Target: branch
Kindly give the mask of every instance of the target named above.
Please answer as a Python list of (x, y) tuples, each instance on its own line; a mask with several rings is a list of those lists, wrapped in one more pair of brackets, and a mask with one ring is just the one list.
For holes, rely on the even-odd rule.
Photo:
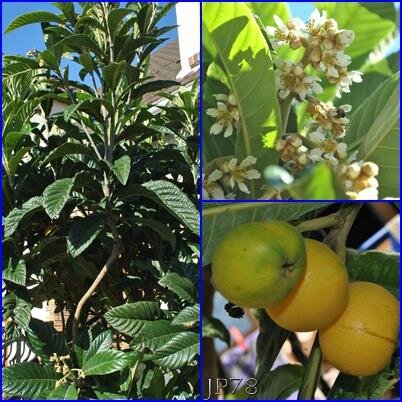
[(338, 223), (339, 219), (338, 213), (334, 213), (323, 217), (313, 219), (302, 222), (298, 225), (296, 227), (300, 232), (313, 231), (314, 231), (334, 226)]
[(92, 295), (108, 272), (113, 264), (118, 258), (121, 250), (119, 238), (115, 236), (113, 246), (112, 252), (105, 264), (87, 291), (82, 297), (78, 303), (75, 311), (74, 316), (72, 330), (72, 337), (73, 343), (75, 343), (78, 333), (79, 322), (83, 307), (88, 300)]

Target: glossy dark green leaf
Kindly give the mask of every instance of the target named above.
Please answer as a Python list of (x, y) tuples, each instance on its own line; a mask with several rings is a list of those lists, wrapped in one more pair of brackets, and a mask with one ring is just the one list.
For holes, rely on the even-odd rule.
[(135, 336), (148, 321), (154, 321), (158, 315), (160, 310), (158, 303), (147, 301), (139, 301), (141, 302), (129, 303), (116, 307), (109, 311), (104, 316), (108, 323), (115, 329), (131, 336)]
[(269, 373), (269, 375), (262, 381), (264, 382), (258, 384), (258, 391), (256, 395), (256, 399), (265, 400), (285, 400), (294, 392), (300, 388), (305, 370), (303, 366), (287, 364), (278, 367)]
[(63, 19), (52, 13), (44, 11), (36, 11), (30, 13), (24, 14), (19, 16), (11, 22), (7, 28), (6, 27), (5, 33), (9, 33), (16, 29), (26, 25), (42, 22), (55, 22), (61, 24), (63, 23)]
[(176, 369), (192, 362), (200, 352), (199, 334), (192, 332), (183, 332), (173, 336), (171, 339), (166, 342), (164, 346), (157, 350), (152, 356), (152, 360), (159, 366), (163, 368)]
[(43, 193), (43, 205), (46, 212), (51, 219), (59, 218), (58, 217), (61, 211), (70, 197), (70, 192), (73, 187), (75, 178), (66, 178), (57, 180), (48, 186), (46, 188)]
[(54, 400), (77, 400), (78, 398), (78, 390), (74, 384), (69, 383), (61, 385), (53, 390), (48, 394), (47, 399)]
[(399, 271), (400, 258), (399, 254), (372, 250), (368, 251), (360, 251), (349, 249), (348, 248), (346, 258), (346, 264), (351, 282), (352, 281), (364, 281), (377, 283), (393, 293), (395, 297), (399, 298), (399, 289), (400, 269)]
[(67, 240), (67, 247), (68, 251), (72, 257), (76, 257), (81, 254), (84, 250), (88, 248), (96, 238), (102, 230), (102, 226), (103, 218), (95, 215), (96, 216), (91, 216), (80, 219), (75, 222), (70, 229)]
[(28, 215), (37, 211), (42, 208), (42, 197), (33, 197), (24, 203), (21, 208), (14, 208), (8, 215), (5, 219), (4, 224), (4, 236), (7, 237), (12, 235), (16, 230), (21, 220)]
[(194, 304), (196, 305), (186, 307), (177, 314), (172, 321), (172, 325), (182, 325), (188, 328), (195, 326), (200, 320), (200, 308), (199, 304)]
[(34, 363), (19, 363), (3, 369), (3, 392), (9, 396), (18, 396), (24, 399), (36, 399), (45, 392), (54, 389), (57, 377), (53, 367), (49, 366), (44, 366)]
[(110, 350), (106, 351), (101, 351), (92, 356), (87, 360), (83, 363), (82, 369), (86, 376), (98, 375), (102, 375), (109, 374), (122, 369), (128, 366), (132, 360), (133, 356), (131, 354), (116, 350)]
[(83, 34), (73, 34), (63, 39), (55, 44), (55, 48), (63, 50), (65, 46), (69, 48), (77, 48), (85, 50), (89, 50), (99, 54), (100, 50), (96, 43), (88, 36)]
[(99, 400), (127, 400), (127, 398), (125, 395), (121, 394), (113, 393), (109, 392), (105, 392), (97, 391), (95, 389), (95, 393)]
[(158, 283), (163, 286), (168, 288), (175, 293), (181, 298), (193, 304), (196, 299), (196, 295), (197, 291), (193, 283), (188, 279), (174, 272), (169, 272), (161, 278)]
[(257, 339), (256, 348), (257, 357), (256, 366), (256, 372), (255, 376), (258, 384), (262, 383), (266, 377), (270, 374), (272, 366), (274, 363), (282, 347), (288, 336), (289, 332), (273, 322), (264, 309), (257, 310), (260, 327), (260, 331)]
[(143, 184), (143, 187), (150, 191), (156, 196), (158, 201), (178, 218), (195, 234), (199, 235), (199, 212), (189, 198), (174, 184), (164, 180), (159, 180), (155, 181), (150, 181)]
[(34, 353), (38, 356), (45, 362), (49, 362), (49, 357), (54, 353), (60, 356), (63, 356), (69, 354), (69, 352), (64, 334), (55, 329), (52, 322), (45, 322), (35, 318), (31, 318), (27, 331), (27, 337), (28, 343)]
[(3, 266), (3, 279), (14, 283), (19, 285), (26, 286), (26, 265), (25, 260), (21, 259), (10, 258), (5, 266)]
[(50, 152), (47, 156), (41, 163), (42, 166), (56, 159), (62, 158), (69, 155), (84, 155), (93, 156), (93, 152), (92, 149), (82, 144), (76, 143), (67, 142), (59, 146)]
[(113, 343), (112, 332), (109, 330), (101, 332), (97, 337), (91, 341), (88, 349), (84, 351), (83, 356), (83, 361), (84, 363), (95, 355), (101, 352), (107, 351), (111, 348)]
[(112, 37), (114, 37), (118, 34), (119, 30), (118, 28), (120, 23), (124, 21), (124, 18), (130, 14), (131, 13), (133, 13), (133, 10), (126, 8), (117, 8), (119, 9), (112, 10), (108, 15), (108, 27)]
[(202, 337), (208, 337), (220, 339), (224, 342), (230, 347), (230, 334), (228, 330), (224, 324), (219, 320), (213, 317), (208, 317), (204, 316), (202, 320)]
[(133, 92), (133, 97), (136, 98), (140, 98), (147, 93), (159, 91), (170, 87), (179, 85), (179, 83), (175, 81), (169, 80), (156, 80), (154, 81), (148, 82), (137, 87)]
[(59, 61), (55, 54), (51, 51), (47, 49), (47, 50), (42, 51), (40, 54), (40, 58), (44, 60), (45, 64), (52, 69), (56, 71), (59, 71)]
[(124, 155), (114, 162), (113, 168), (113, 172), (121, 184), (126, 185), (128, 179), (130, 174), (131, 166), (131, 160), (129, 156), (128, 155)]
[(103, 78), (106, 84), (109, 88), (114, 89), (122, 76), (125, 70), (126, 65), (125, 61), (121, 61), (123, 62), (115, 63), (111, 63), (108, 65), (102, 68)]

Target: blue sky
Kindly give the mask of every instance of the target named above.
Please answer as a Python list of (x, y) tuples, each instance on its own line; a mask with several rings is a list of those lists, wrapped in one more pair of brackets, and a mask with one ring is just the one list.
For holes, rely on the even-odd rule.
[[(4, 54), (16, 54), (25, 55), (27, 51), (33, 49), (44, 50), (44, 44), (40, 24), (32, 24), (20, 28), (6, 35), (3, 34), (3, 45), (2, 50)], [(2, 34), (13, 20), (20, 15), (34, 11), (50, 11), (59, 14), (60, 10), (58, 9), (49, 2), (2, 2)], [(172, 8), (166, 16), (160, 22), (159, 26), (176, 25), (176, 19), (175, 8)], [(77, 80), (80, 66), (73, 62), (70, 62), (70, 72), (71, 78)], [(177, 28), (161, 36), (168, 39), (163, 45), (165, 45), (173, 40), (177, 39)], [(87, 76), (85, 82), (90, 85), (90, 78)], [(81, 7), (77, 3), (74, 3), (77, 10)], [(62, 66), (66, 66), (67, 62), (63, 61)]]

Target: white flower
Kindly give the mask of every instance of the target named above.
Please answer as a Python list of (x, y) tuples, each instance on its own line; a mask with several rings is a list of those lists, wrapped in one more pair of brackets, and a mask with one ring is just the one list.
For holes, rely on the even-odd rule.
[(325, 160), (329, 161), (331, 165), (335, 167), (339, 164), (339, 160), (342, 160), (348, 157), (347, 150), (347, 144), (342, 142), (338, 143), (335, 139), (326, 137), (322, 130), (318, 130), (308, 134), (308, 138), (316, 144), (319, 145), (318, 146), (310, 150), (308, 156), (311, 161), (316, 162)]
[(349, 30), (342, 30), (336, 35), (336, 39), (339, 44), (344, 47), (346, 47), (350, 45), (353, 41), (355, 37), (355, 35), (353, 31)]
[(288, 43), (292, 49), (298, 49), (301, 45), (302, 30), (305, 30), (304, 23), (298, 18), (294, 18), (290, 20), (285, 24), (279, 16), (273, 15), (276, 26), (267, 26), (266, 29), (267, 34), (272, 37), (271, 42), (272, 46), (276, 48), (287, 43)]
[(250, 166), (255, 164), (257, 160), (254, 156), (247, 156), (237, 167), (237, 160), (238, 159), (234, 158), (227, 162), (222, 166), (222, 171), (229, 176), (229, 184), (232, 189), (237, 185), (240, 191), (249, 194), (250, 192), (244, 181), (247, 180), (259, 179), (262, 175), (255, 169), (250, 169)]
[(360, 200), (377, 200), (378, 198), (378, 189), (375, 187), (368, 187), (357, 193), (357, 195), (355, 199)]
[(350, 85), (354, 82), (358, 83), (362, 82), (362, 73), (358, 71), (349, 71), (351, 72), (347, 72), (341, 76), (337, 84), (336, 89), (336, 97), (341, 98), (341, 92), (345, 92), (349, 93), (350, 91)]
[(232, 94), (228, 96), (223, 94), (217, 94), (213, 96), (217, 99), (217, 108), (210, 108), (206, 110), (206, 114), (218, 120), (210, 127), (210, 134), (217, 135), (221, 133), (224, 130), (223, 136), (226, 138), (232, 135), (234, 128), (238, 129), (238, 123), (240, 119), (235, 97)]
[(309, 19), (306, 24), (306, 31), (312, 34), (318, 34), (323, 24), (326, 22), (327, 18), (326, 11), (323, 11), (322, 15), (320, 15), (319, 9), (315, 9), (309, 18)]
[(304, 100), (306, 96), (315, 93), (322, 93), (323, 90), (319, 83), (322, 80), (318, 77), (313, 76), (309, 77), (304, 71), (304, 66), (300, 63), (294, 64), (288, 61), (286, 61), (279, 64), (276, 73), (275, 71), (279, 98), (285, 99), (290, 93), (294, 93), (296, 95), (302, 100)]
[(325, 50), (322, 54), (321, 60), (319, 64), (319, 69), (330, 77), (339, 78), (339, 73), (337, 67), (345, 67), (351, 63), (351, 58), (340, 51), (334, 50)]
[(202, 193), (203, 199), (209, 200), (210, 199), (218, 200), (219, 199), (225, 199), (224, 191), (220, 185), (216, 182), (222, 178), (224, 173), (217, 169), (210, 173), (207, 178), (205, 174), (202, 175), (203, 185)]

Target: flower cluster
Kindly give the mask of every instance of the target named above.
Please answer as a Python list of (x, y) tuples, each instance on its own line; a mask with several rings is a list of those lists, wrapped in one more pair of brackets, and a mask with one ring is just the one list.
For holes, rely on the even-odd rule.
[[(333, 18), (328, 19), (325, 10), (321, 15), (319, 11), (315, 10), (305, 25), (300, 19), (292, 19), (285, 24), (278, 16), (274, 16), (276, 26), (266, 26), (266, 32), (270, 36), (273, 47), (277, 47), (288, 44), (293, 50), (303, 46), (306, 50), (303, 62), (295, 64), (288, 62), (286, 68), (278, 68), (276, 72), (278, 79), (282, 84), (279, 88), (279, 95), (282, 99), (287, 90), (299, 98), (304, 99), (306, 93), (320, 92), (317, 77), (307, 77), (304, 71), (307, 64), (311, 64), (314, 69), (325, 75), (329, 82), (336, 84), (337, 96), (340, 97), (340, 92), (350, 92), (350, 85), (354, 82), (362, 82), (361, 73), (357, 71), (348, 71), (347, 67), (351, 62), (351, 58), (343, 52), (353, 41), (355, 36), (353, 31), (339, 28), (337, 23)], [(297, 81), (298, 85), (292, 82)]]
[(63, 375), (63, 377), (57, 380), (55, 384), (55, 388), (59, 387), (68, 382), (68, 379), (72, 374), (75, 370), (77, 373), (77, 378), (85, 378), (85, 372), (81, 369), (70, 369), (69, 365), (68, 365), (67, 361), (71, 359), (69, 355), (62, 356), (58, 356), (55, 352), (53, 354), (49, 359), (53, 366), (56, 372)]
[(346, 166), (341, 166), (339, 173), (342, 177), (347, 196), (351, 199), (362, 200), (374, 200), (378, 199), (378, 182), (376, 178), (379, 172), (379, 166), (372, 162), (365, 162), (359, 161)]
[(278, 59), (274, 61), (277, 68), (276, 73), (276, 81), (279, 97), (283, 99), (292, 93), (296, 95), (299, 100), (304, 100), (306, 96), (315, 93), (322, 93), (323, 89), (319, 83), (322, 80), (318, 77), (312, 76), (308, 76), (304, 70), (304, 67), (302, 63), (293, 63), (289, 61), (283, 61)]
[(238, 130), (239, 126), (239, 122), (240, 118), (239, 113), (237, 106), (236, 100), (233, 94), (228, 95), (222, 94), (213, 95), (217, 101), (217, 105), (216, 108), (210, 108), (206, 110), (206, 114), (216, 119), (216, 122), (211, 126), (210, 130), (210, 134), (217, 135), (224, 131), (223, 135), (225, 138), (230, 137), (233, 133), (234, 129)]
[(235, 192), (238, 188), (243, 193), (249, 194), (250, 192), (245, 182), (247, 180), (259, 179), (262, 175), (255, 169), (250, 167), (255, 164), (257, 160), (254, 156), (248, 156), (239, 164), (236, 158), (219, 162), (217, 162), (218, 168), (213, 171), (208, 175), (203, 174), (203, 199), (231, 199), (235, 198)]
[(336, 96), (340, 97), (342, 92), (350, 92), (351, 82), (362, 82), (361, 73), (357, 71), (348, 72), (347, 67), (351, 62), (351, 58), (345, 53), (345, 49), (353, 42), (355, 36), (353, 31), (339, 28), (335, 20), (327, 17), (326, 13), (315, 10), (306, 24), (296, 18), (284, 23), (278, 16), (273, 17), (277, 26), (265, 28), (272, 39), (273, 48), (287, 44), (292, 49), (305, 48), (304, 55), (301, 61), (294, 63), (289, 61), (275, 60), (278, 99), (284, 99), (292, 95), (296, 100), (307, 102), (306, 111), (311, 120), (307, 123), (305, 136), (295, 133), (286, 135), (278, 140), (275, 147), (279, 154), (283, 166), (295, 175), (309, 165), (325, 161), (339, 176), (347, 196), (352, 199), (376, 199), (378, 195), (378, 182), (376, 178), (378, 174), (378, 166), (372, 162), (356, 161), (357, 151), (349, 152), (347, 144), (343, 139), (346, 135), (349, 122), (347, 114), (352, 108), (347, 104), (336, 107), (331, 103), (325, 103), (315, 98), (313, 93), (321, 93), (320, 78), (315, 75), (310, 77), (305, 68), (309, 65), (319, 74), (323, 74), (330, 83), (336, 84)]
[(49, 359), (51, 363), (52, 362), (56, 372), (65, 375), (69, 373), (70, 369), (67, 363), (67, 360), (71, 359), (69, 355), (62, 356), (58, 356), (55, 352)]

